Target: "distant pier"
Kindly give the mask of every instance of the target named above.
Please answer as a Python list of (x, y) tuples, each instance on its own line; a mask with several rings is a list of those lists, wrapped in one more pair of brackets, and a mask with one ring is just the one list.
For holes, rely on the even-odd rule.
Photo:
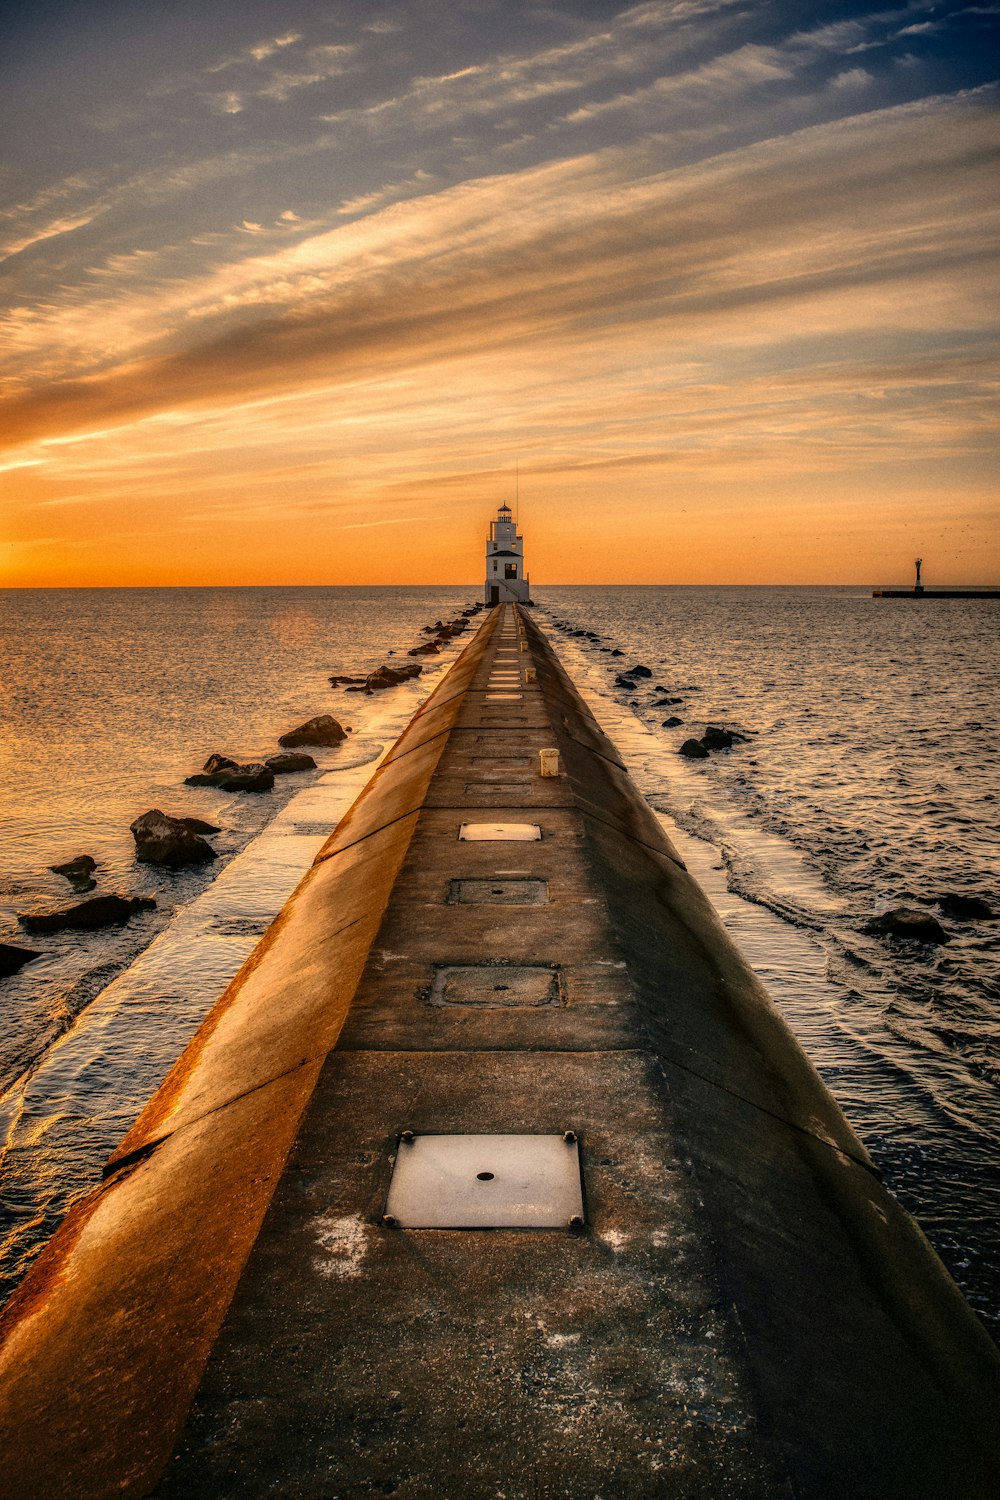
[(0, 1331), (0, 1439), (6, 1500), (399, 1496), (401, 1500), (554, 1500), (562, 1496), (758, 1500), (993, 1499), (1000, 1458), (995, 1418), (1000, 1355), (914, 1222), (882, 1184), (870, 1158), (684, 865), (541, 632), (516, 604), (499, 604), (422, 706), (106, 1167), (104, 1182), (73, 1209), (8, 1307)]
[(922, 587), (912, 587), (908, 589), (873, 589), (872, 598), (882, 598), (927, 600), (936, 599), (987, 599), (1000, 600), (1000, 589), (995, 588), (979, 589), (926, 589)]

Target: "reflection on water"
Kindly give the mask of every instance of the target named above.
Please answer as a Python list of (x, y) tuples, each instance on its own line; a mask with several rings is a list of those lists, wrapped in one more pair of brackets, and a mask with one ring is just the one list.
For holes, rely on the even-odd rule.
[[(994, 729), (1000, 610), (990, 601), (947, 601), (919, 607), (844, 589), (551, 588), (540, 592), (541, 622), (654, 808), (664, 817), (684, 856), (902, 1202), (914, 1213), (974, 1306), (996, 1332), (1000, 1310), (1000, 1096), (995, 1043), (1000, 996), (997, 971), (1000, 922), (942, 920), (952, 940), (939, 948), (870, 937), (861, 930), (867, 917), (892, 905), (929, 903), (948, 891), (979, 895), (1000, 913), (997, 850), (998, 751)], [(700, 736), (709, 722), (743, 730), (748, 742), (697, 763), (676, 754), (682, 739)], [(626, 689), (614, 677), (638, 662), (654, 673)]]
[[(45, 866), (86, 850), (98, 860), (98, 890), (155, 894), (158, 910), (105, 933), (60, 933), (35, 942), (47, 955), (2, 983), (3, 1024), (0, 1045), (0, 1125), (4, 1190), (0, 1234), (0, 1288), (12, 1287), (74, 1199), (99, 1179), (101, 1166), (308, 867), (321, 844), (459, 647), (430, 660), (421, 680), (370, 698), (333, 691), (325, 680), (330, 673), (361, 673), (412, 643), (422, 623), (449, 616), (468, 599), (455, 590), (190, 590), (31, 591), (0, 594), (0, 624), (5, 658), (3, 772), (9, 794), (0, 813), (0, 940), (22, 942), (15, 912), (67, 906), (74, 899), (66, 883)], [(328, 710), (354, 727), (351, 737), (337, 749), (315, 751), (319, 770), (278, 779), (273, 793), (236, 795), (182, 785), (213, 749), (250, 760), (275, 752), (277, 735), (316, 713)], [(224, 829), (213, 841), (225, 858), (205, 867), (173, 873), (136, 865), (129, 823), (148, 807), (207, 818)]]

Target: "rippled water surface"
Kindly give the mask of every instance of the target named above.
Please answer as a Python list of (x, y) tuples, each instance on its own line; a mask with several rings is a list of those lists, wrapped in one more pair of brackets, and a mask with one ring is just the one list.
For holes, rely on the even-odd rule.
[[(630, 769), (900, 1198), (917, 1216), (974, 1306), (995, 1329), (1000, 1299), (997, 1151), (1000, 1132), (996, 1039), (1000, 922), (941, 919), (952, 940), (940, 948), (866, 936), (865, 919), (895, 903), (933, 905), (946, 891), (978, 895), (999, 911), (997, 702), (999, 608), (990, 601), (889, 601), (851, 589), (541, 588), (536, 617), (628, 762)], [(85, 851), (98, 859), (98, 891), (154, 893), (158, 909), (110, 932), (39, 939), (47, 956), (0, 984), (0, 1128), (5, 1134), (5, 1217), (0, 1223), (0, 1276), (12, 1283), (101, 1164), (304, 871), (322, 841), (450, 658), (441, 658), (420, 683), (368, 700), (329, 688), (328, 674), (364, 670), (413, 644), (420, 626), (469, 603), (469, 589), (27, 591), (0, 595), (4, 800), (0, 813), (0, 940), (20, 942), (16, 912), (66, 904), (69, 888), (45, 866)], [(182, 787), (212, 749), (248, 758), (273, 752), (279, 732), (325, 710), (355, 726), (349, 741), (304, 777), (287, 777), (262, 798)], [(135, 865), (129, 822), (149, 806), (203, 815), (224, 828), (215, 842), (227, 860), (176, 876)], [(748, 741), (695, 764), (677, 756), (679, 743), (711, 722), (743, 730)], [(654, 674), (625, 689), (614, 676), (639, 662)]]
[[(996, 1331), (1000, 1296), (1000, 1069), (996, 1047), (1000, 997), (1000, 922), (939, 917), (952, 940), (940, 947), (868, 936), (861, 929), (870, 916), (898, 904), (935, 906), (945, 892), (979, 896), (1000, 913), (998, 701), (1000, 606), (990, 601), (878, 600), (852, 589), (551, 588), (539, 591), (539, 619), (621, 751), (650, 803), (682, 830), (683, 852), (898, 1196), (916, 1216), (973, 1304)], [(742, 730), (748, 742), (693, 763), (676, 754), (685, 737), (700, 737), (708, 723)], [(614, 683), (616, 674), (640, 662), (654, 673), (631, 690)]]
[[(361, 674), (413, 645), (422, 627), (471, 602), (467, 589), (200, 589), (0, 591), (0, 775), (0, 940), (41, 950), (43, 956), (0, 983), (0, 1174), (0, 1295), (17, 1280), (73, 1199), (100, 1177), (101, 1166), (312, 860), (320, 845), (458, 648), (428, 660), (420, 681), (368, 698), (329, 687), (329, 674)], [(278, 778), (272, 793), (235, 795), (182, 785), (213, 750), (252, 760), (276, 752), (278, 735), (320, 712), (332, 712), (354, 731), (339, 748), (313, 751), (318, 770)], [(26, 937), (17, 925), (17, 913), (61, 909), (82, 898), (46, 867), (85, 852), (97, 859), (97, 894), (151, 894), (157, 908), (105, 932)], [(206, 818), (223, 830), (212, 840), (222, 859), (176, 874), (137, 864), (129, 824), (149, 807)]]

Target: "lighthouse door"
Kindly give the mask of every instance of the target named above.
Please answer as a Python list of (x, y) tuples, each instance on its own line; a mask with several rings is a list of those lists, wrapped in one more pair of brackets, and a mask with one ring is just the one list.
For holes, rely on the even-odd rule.
[(490, 594), (490, 605), (496, 605), (499, 601), (499, 589), (498, 585), (491, 585)]

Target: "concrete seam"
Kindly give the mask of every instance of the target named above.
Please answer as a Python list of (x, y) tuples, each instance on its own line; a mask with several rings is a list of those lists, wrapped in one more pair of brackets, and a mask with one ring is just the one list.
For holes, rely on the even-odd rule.
[(878, 1182), (882, 1182), (882, 1175), (873, 1163), (865, 1162), (843, 1147), (818, 1135), (784, 1115), (770, 1109), (740, 1092), (704, 1074), (695, 1068), (663, 1053), (654, 1047), (653, 1054), (662, 1070), (669, 1066), (696, 1078), (710, 1087), (728, 1096), (739, 1100), (752, 1109), (824, 1147), (864, 1170)]
[(687, 871), (687, 866), (680, 857), (672, 854), (666, 849), (649, 843), (624, 829), (617, 824), (608, 820), (591, 811), (585, 806), (580, 806), (578, 798), (578, 804), (581, 816), (590, 818), (604, 826), (609, 828), (631, 842), (669, 859), (682, 870)]
[(424, 805), (423, 799), (418, 805), (361, 835), (356, 839), (347, 844), (343, 845), (327, 854), (319, 854), (311, 868), (315, 868), (349, 849), (356, 847), (377, 833), (381, 832), (408, 817), (420, 812)]

